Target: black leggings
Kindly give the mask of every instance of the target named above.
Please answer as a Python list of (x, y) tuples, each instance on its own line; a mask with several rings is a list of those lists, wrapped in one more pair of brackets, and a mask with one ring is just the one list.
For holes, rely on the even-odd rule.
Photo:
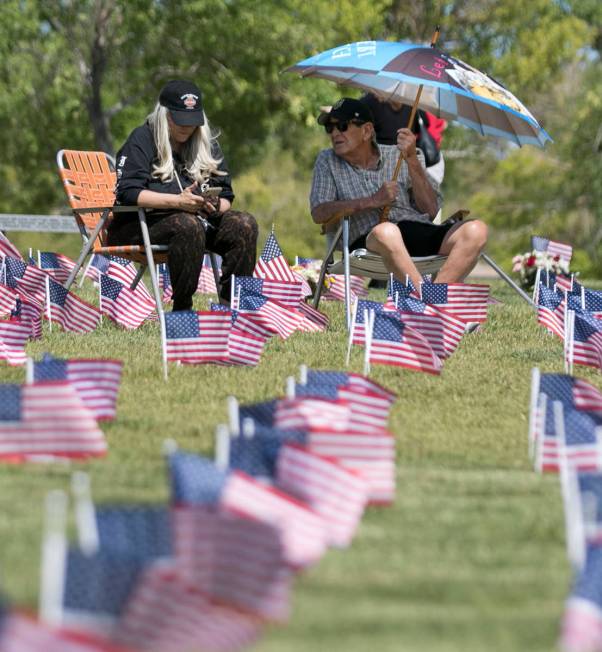
[[(151, 244), (169, 244), (168, 264), (173, 292), (173, 311), (192, 309), (192, 297), (196, 290), (205, 250), (218, 254), (223, 258), (219, 292), (220, 298), (230, 300), (231, 274), (238, 276), (251, 276), (255, 263), (258, 231), (255, 219), (250, 213), (230, 210), (218, 217), (209, 219), (207, 230), (197, 217), (191, 213), (181, 212), (158, 216), (148, 214), (147, 219)], [(138, 220), (117, 218), (109, 224), (107, 239), (109, 246), (130, 244), (142, 245), (142, 237)]]

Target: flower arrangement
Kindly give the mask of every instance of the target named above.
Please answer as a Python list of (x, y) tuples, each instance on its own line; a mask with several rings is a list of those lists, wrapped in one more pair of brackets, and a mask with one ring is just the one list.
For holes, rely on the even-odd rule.
[(569, 263), (565, 260), (561, 259), (558, 255), (552, 255), (544, 251), (533, 250), (520, 255), (516, 255), (512, 260), (513, 266), (512, 271), (519, 274), (521, 286), (527, 289), (532, 287), (535, 281), (538, 269), (546, 270), (555, 274), (569, 275)]
[[(323, 260), (317, 259), (310, 262), (292, 266), (292, 271), (296, 273), (306, 280), (315, 294)], [(327, 290), (333, 282), (328, 275), (326, 275), (323, 284), (323, 289)]]

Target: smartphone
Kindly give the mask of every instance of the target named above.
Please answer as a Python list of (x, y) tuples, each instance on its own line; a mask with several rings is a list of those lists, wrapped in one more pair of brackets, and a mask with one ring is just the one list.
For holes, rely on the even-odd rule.
[(222, 191), (222, 187), (210, 187), (205, 190), (199, 193), (201, 197), (215, 197), (219, 196)]

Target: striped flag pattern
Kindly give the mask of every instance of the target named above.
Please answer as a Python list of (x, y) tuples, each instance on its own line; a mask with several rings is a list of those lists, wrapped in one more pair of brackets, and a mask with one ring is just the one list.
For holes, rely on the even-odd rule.
[(164, 314), (166, 335), (166, 349), (168, 361), (179, 361), (186, 364), (215, 363), (225, 363), (229, 362), (228, 349), (228, 343), (231, 326), (231, 316), (230, 312), (204, 311), (178, 311)]
[(89, 333), (96, 329), (100, 321), (101, 313), (96, 307), (84, 301), (55, 281), (49, 277), (48, 281), (49, 289), (49, 308), (48, 312), (51, 321), (58, 323), (66, 331), (77, 333)]
[(5, 360), (12, 366), (19, 366), (25, 364), (26, 360), (25, 345), (31, 334), (31, 324), (28, 322), (23, 322), (13, 319), (0, 321), (0, 360)]
[(247, 295), (259, 295), (286, 305), (292, 307), (297, 307), (301, 298), (301, 283), (270, 279), (264, 279), (249, 277), (235, 277), (234, 284), (234, 292), (235, 296), (234, 307), (238, 307), (236, 298), (240, 296), (240, 299)]
[(442, 308), (453, 314), (454, 316), (467, 322), (484, 322), (487, 318), (489, 291), (489, 285), (458, 283), (423, 283), (421, 289), (421, 298), (424, 303)]
[(298, 297), (301, 298), (301, 285), (285, 259), (281, 249), (273, 232), (269, 234), (262, 251), (256, 263), (253, 273), (253, 277), (264, 279), (278, 280), (298, 284), (299, 286), (299, 293)]
[(100, 274), (101, 296), (101, 312), (106, 315), (114, 322), (130, 330), (137, 328), (152, 314), (156, 307), (155, 301), (137, 287), (134, 292), (127, 285), (105, 274)]
[(531, 236), (531, 248), (536, 251), (546, 252), (553, 256), (557, 256), (561, 259), (570, 262), (572, 255), (572, 246), (567, 244), (552, 240), (539, 236)]
[(39, 260), (39, 267), (60, 284), (64, 284), (67, 280), (70, 273), (76, 265), (75, 261), (60, 253), (49, 252), (45, 251), (38, 251)]

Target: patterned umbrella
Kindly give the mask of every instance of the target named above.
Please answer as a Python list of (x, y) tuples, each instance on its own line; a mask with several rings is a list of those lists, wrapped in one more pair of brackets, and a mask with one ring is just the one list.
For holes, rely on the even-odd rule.
[(552, 139), (523, 104), (509, 91), (494, 79), (458, 59), (443, 52), (439, 48), (400, 42), (365, 41), (343, 45), (308, 58), (288, 68), (285, 72), (298, 72), (304, 77), (317, 77), (370, 91), (385, 100), (394, 100), (412, 105), (420, 91), (420, 107), (442, 118), (456, 121), (483, 134), (504, 138), (521, 145), (529, 144), (543, 147), (545, 142)]

